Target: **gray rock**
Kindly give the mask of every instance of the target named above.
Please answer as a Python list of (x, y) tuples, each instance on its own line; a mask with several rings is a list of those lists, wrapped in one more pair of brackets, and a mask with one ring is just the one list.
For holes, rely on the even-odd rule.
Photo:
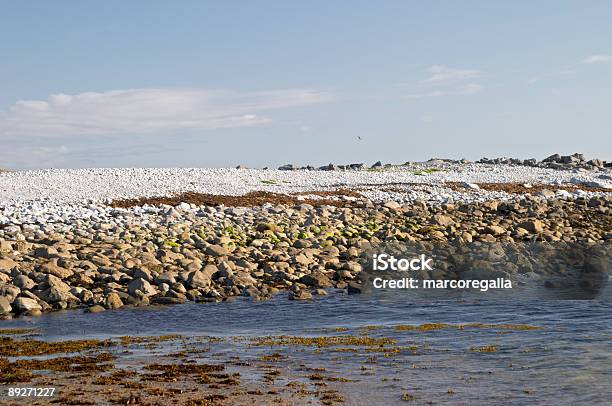
[(294, 165), (292, 164), (286, 164), (279, 167), (278, 166), (278, 170), (294, 170), (296, 169)]
[(479, 190), (480, 188), (480, 186), (478, 184), (474, 183), (465, 182), (461, 184), (463, 187), (468, 189)]
[(41, 247), (37, 247), (34, 252), (34, 254), (36, 257), (49, 259), (58, 257), (58, 253), (57, 249), (51, 246), (45, 246)]
[(141, 278), (137, 278), (132, 281), (128, 284), (128, 291), (130, 295), (136, 297), (143, 296), (145, 297), (155, 295), (157, 292), (151, 284), (145, 280)]
[(36, 286), (36, 283), (26, 275), (21, 274), (16, 276), (13, 279), (13, 284), (18, 287), (22, 289), (26, 289), (30, 290)]
[(210, 286), (212, 279), (212, 275), (218, 272), (218, 268), (213, 265), (207, 265), (203, 270), (199, 271), (195, 271), (190, 273), (186, 282), (189, 287), (194, 288), (204, 288)]
[(12, 306), (16, 312), (20, 313), (24, 313), (33, 310), (42, 310), (41, 305), (35, 300), (31, 298), (22, 297), (18, 297), (13, 301)]

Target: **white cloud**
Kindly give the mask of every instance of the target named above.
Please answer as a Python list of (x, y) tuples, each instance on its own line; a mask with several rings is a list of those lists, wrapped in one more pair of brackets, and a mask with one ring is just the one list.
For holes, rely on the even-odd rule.
[(454, 95), (468, 95), (477, 93), (483, 90), (484, 87), (482, 85), (475, 83), (470, 83), (458, 86), (457, 86), (444, 90), (438, 90), (429, 92), (409, 94), (402, 97), (409, 99), (418, 99), (432, 97), (436, 97)]
[(430, 123), (434, 121), (434, 120), (433, 116), (429, 115), (425, 115), (421, 117), (421, 121), (426, 123)]
[(197, 130), (253, 126), (269, 123), (271, 119), (255, 114), (263, 111), (321, 103), (332, 100), (331, 94), (307, 89), (291, 89), (256, 92), (240, 92), (198, 89), (151, 88), (80, 93), (75, 95), (53, 94), (46, 100), (19, 100), (7, 112), (0, 112), (0, 136), (63, 136), (159, 133), (181, 130)]
[(584, 64), (593, 64), (604, 63), (608, 63), (612, 61), (612, 56), (608, 55), (591, 55), (584, 59), (581, 63)]
[(456, 69), (441, 65), (434, 65), (428, 69), (431, 75), (430, 77), (421, 81), (422, 84), (435, 85), (446, 85), (465, 80), (472, 79), (479, 77), (482, 73), (478, 70), (470, 69)]

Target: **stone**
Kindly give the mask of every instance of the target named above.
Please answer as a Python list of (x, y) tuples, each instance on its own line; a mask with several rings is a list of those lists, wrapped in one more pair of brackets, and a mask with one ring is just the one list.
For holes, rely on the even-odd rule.
[(587, 162), (587, 163), (592, 166), (599, 167), (604, 167), (605, 162), (603, 160), (599, 159), (593, 159)]
[(151, 299), (151, 303), (154, 304), (163, 305), (167, 305), (180, 304), (185, 303), (186, 300), (182, 298), (173, 297), (167, 296), (156, 296)]
[(131, 281), (128, 285), (128, 291), (130, 295), (136, 297), (143, 296), (145, 297), (154, 295), (158, 292), (151, 285), (150, 283), (145, 280), (141, 278), (138, 278)]
[(46, 274), (50, 274), (57, 277), (61, 279), (66, 279), (75, 273), (58, 265), (57, 260), (53, 259), (44, 263), (39, 267), (39, 271)]
[(206, 267), (203, 271), (194, 271), (190, 273), (186, 282), (189, 287), (194, 288), (204, 288), (210, 286), (212, 281), (212, 275), (219, 270), (213, 265), (214, 269), (214, 273), (210, 267), (208, 271), (206, 271)]
[(111, 309), (117, 309), (123, 307), (123, 302), (118, 294), (114, 292), (110, 292), (112, 293), (107, 294), (104, 301), (105, 303), (106, 308)]
[(12, 306), (17, 313), (24, 313), (29, 311), (35, 309), (41, 310), (42, 308), (40, 304), (35, 300), (31, 298), (22, 297), (18, 297), (13, 301)]
[(555, 192), (552, 191), (547, 189), (543, 189), (543, 190), (535, 194), (538, 196), (540, 196), (546, 198), (550, 198), (555, 197)]
[(529, 220), (531, 221), (526, 221), (519, 224), (518, 227), (519, 227), (528, 231), (531, 233), (541, 233), (543, 230), (543, 223), (539, 220)]
[(467, 189), (478, 190), (480, 189), (480, 186), (478, 184), (474, 183), (464, 182), (462, 185), (463, 187)]
[(315, 273), (311, 274), (302, 276), (299, 281), (304, 284), (311, 287), (320, 288), (324, 288), (332, 286), (331, 280), (325, 275), (321, 273)]
[(0, 296), (4, 296), (5, 297), (11, 302), (13, 302), (21, 292), (21, 290), (17, 287), (12, 285), (6, 284), (8, 285), (0, 285)]
[(171, 272), (166, 272), (160, 275), (155, 279), (157, 284), (161, 284), (164, 283), (171, 285), (175, 283), (176, 279), (173, 273)]
[(36, 257), (49, 259), (58, 257), (58, 253), (59, 254), (57, 249), (51, 246), (42, 246), (44, 247), (39, 247), (35, 248), (34, 253)]
[(103, 306), (99, 305), (94, 305), (85, 310), (89, 313), (98, 313), (103, 312), (106, 310)]
[(561, 162), (561, 156), (558, 154), (554, 154), (550, 156), (541, 161), (546, 163), (549, 162), (554, 162), (556, 163)]
[(279, 167), (278, 166), (278, 170), (294, 170), (297, 168), (292, 164), (286, 164)]
[(30, 290), (36, 286), (35, 282), (27, 276), (22, 274), (18, 275), (13, 278), (13, 284), (21, 289), (25, 289)]
[(497, 236), (498, 235), (500, 235), (506, 233), (506, 231), (503, 227), (495, 225), (491, 225), (484, 228), (485, 233)]
[(13, 260), (10, 258), (6, 257), (4, 258), (0, 258), (0, 271), (10, 271), (17, 266), (17, 263)]
[(222, 246), (218, 245), (210, 245), (206, 247), (205, 252), (206, 254), (217, 257), (226, 256), (230, 253), (229, 252), (228, 249)]
[(305, 290), (299, 290), (295, 291), (290, 291), (289, 296), (288, 295), (289, 300), (309, 300), (313, 298), (312, 294), (309, 292)]
[(0, 296), (0, 316), (4, 316), (10, 314), (12, 310), (11, 303), (6, 296)]
[(437, 214), (433, 216), (433, 221), (437, 224), (445, 227), (454, 224), (454, 220), (450, 217), (445, 215), (439, 214)]
[(58, 278), (50, 274), (46, 276), (46, 284), (50, 287), (41, 293), (41, 298), (49, 303), (56, 304), (60, 302), (78, 302), (78, 298), (71, 293), (70, 294), (71, 287)]
[(387, 201), (383, 206), (389, 209), (395, 210), (400, 208), (401, 206), (398, 202), (394, 201)]
[(348, 282), (347, 287), (348, 294), (361, 294), (362, 292), (362, 285), (359, 283), (352, 281), (350, 282)]

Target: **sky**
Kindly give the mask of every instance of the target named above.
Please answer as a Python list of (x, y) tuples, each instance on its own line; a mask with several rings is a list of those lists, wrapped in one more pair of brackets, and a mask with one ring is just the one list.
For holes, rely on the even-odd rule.
[(544, 158), (553, 153), (570, 154), (576, 152), (608, 160), (612, 158), (612, 7), (611, 1), (379, 1), (177, 1), (21, 1), (0, 1), (0, 166), (16, 169), (102, 167), (273, 167), (287, 163), (321, 165), (328, 164), (421, 161), (434, 157), (477, 160), (482, 157)]

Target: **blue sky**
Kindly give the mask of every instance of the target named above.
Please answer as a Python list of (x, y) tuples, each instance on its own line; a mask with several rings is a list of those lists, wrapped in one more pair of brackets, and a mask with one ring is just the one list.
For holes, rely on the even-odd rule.
[(0, 166), (16, 168), (126, 166), (274, 166), (285, 163), (314, 164), (384, 161), (397, 163), (439, 157), (478, 159), (483, 156), (544, 157), (552, 153), (580, 152), (610, 160), (612, 140), (612, 1), (540, 1), (534, 2), (446, 1), (327, 1), (304, 2), (120, 1), (1, 2), (0, 11)]

